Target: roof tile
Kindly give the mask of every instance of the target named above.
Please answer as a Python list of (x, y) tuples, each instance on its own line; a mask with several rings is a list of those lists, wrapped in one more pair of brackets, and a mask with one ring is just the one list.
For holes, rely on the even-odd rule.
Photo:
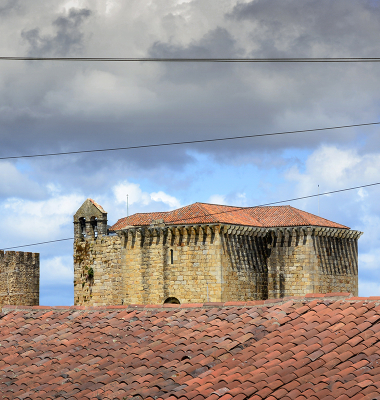
[[(0, 373), (0, 398), (86, 398), (95, 399), (97, 394), (104, 399), (117, 398), (162, 399), (179, 400), (228, 399), (338, 399), (357, 398), (372, 395), (379, 396), (380, 376), (380, 309), (374, 301), (358, 301), (334, 293), (333, 299), (311, 296), (306, 298), (269, 300), (262, 304), (235, 303), (201, 304), (174, 308), (158, 306), (147, 308), (143, 306), (118, 308), (31, 308), (20, 310), (10, 307), (4, 308), (0, 323), (1, 336)], [(274, 317), (283, 321), (283, 326), (274, 325), (269, 320)], [(124, 331), (126, 326), (130, 327), (127, 337)]]
[(258, 227), (281, 227), (304, 226), (316, 226), (349, 229), (345, 226), (297, 209), (288, 205), (284, 206), (252, 207), (238, 207), (200, 203), (195, 203), (172, 211), (164, 212), (138, 213), (118, 220), (110, 229), (112, 232), (132, 226), (149, 226), (155, 221), (162, 220), (167, 225), (174, 225), (222, 223), (236, 225), (242, 225)]

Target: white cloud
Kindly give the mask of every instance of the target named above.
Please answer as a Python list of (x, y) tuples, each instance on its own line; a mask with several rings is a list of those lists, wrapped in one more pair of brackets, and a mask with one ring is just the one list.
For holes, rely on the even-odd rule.
[(40, 196), (44, 194), (44, 190), (39, 184), (28, 178), (26, 174), (19, 171), (12, 163), (3, 161), (0, 164), (0, 196), (13, 196), (35, 198)]
[(360, 188), (358, 191), (358, 195), (362, 201), (362, 199), (364, 199), (369, 196), (369, 194), (367, 190), (363, 188)]
[(41, 259), (40, 264), (40, 268), (41, 284), (73, 284), (73, 258), (69, 256), (57, 256), (49, 259)]
[(62, 6), (62, 9), (67, 12), (72, 8), (82, 8), (86, 7), (87, 0), (70, 0), (65, 2), (64, 2)]
[(153, 203), (162, 203), (168, 206), (172, 209), (180, 207), (180, 201), (176, 198), (167, 194), (162, 191), (149, 193), (142, 191), (139, 184), (129, 183), (131, 182), (124, 181), (124, 182), (114, 186), (113, 191), (117, 202), (127, 204), (127, 194), (128, 196), (128, 204), (130, 205), (137, 204), (135, 205), (145, 206), (150, 205)]
[(218, 204), (222, 205), (226, 204), (226, 196), (224, 195), (215, 194), (211, 196), (210, 197), (208, 201), (208, 202), (212, 204)]
[(380, 257), (380, 249), (372, 249), (371, 252), (367, 253), (359, 253), (359, 260), (360, 270), (363, 271), (379, 271), (380, 267), (379, 263)]
[(23, 240), (32, 243), (37, 241), (58, 239), (63, 237), (63, 229), (67, 227), (72, 221), (72, 216), (84, 200), (84, 197), (74, 194), (67, 195), (57, 195), (45, 200), (37, 201), (25, 200), (17, 198), (8, 198), (2, 205), (0, 215), (2, 214), (3, 225), (8, 237), (4, 241), (10, 239), (14, 242), (16, 237), (18, 241)]
[(151, 198), (154, 202), (161, 202), (168, 205), (170, 207), (174, 209), (180, 207), (180, 203), (178, 199), (163, 192), (164, 191), (158, 191), (160, 192), (152, 193), (150, 194)]
[(240, 206), (242, 207), (247, 205), (247, 202), (246, 193), (237, 193), (236, 195), (236, 199), (234, 203), (235, 205)]
[(373, 281), (359, 280), (359, 296), (365, 297), (374, 296), (380, 296), (380, 283), (378, 282)]
[(119, 203), (123, 203), (127, 204), (127, 195), (128, 197), (128, 205), (132, 205), (136, 203), (144, 205), (148, 205), (150, 203), (151, 199), (149, 194), (142, 191), (139, 184), (130, 183), (126, 181), (113, 187), (113, 191), (117, 202)]
[(242, 192), (238, 192), (234, 193), (231, 193), (227, 195), (223, 195), (217, 194), (211, 195), (208, 201), (208, 202), (213, 204), (228, 205), (238, 206), (242, 207), (247, 206), (247, 198), (246, 193)]
[[(329, 146), (325, 145), (320, 147), (309, 156), (305, 164), (305, 170), (301, 172), (297, 166), (292, 167), (286, 172), (285, 176), (288, 180), (297, 182), (298, 190), (298, 194), (303, 195), (317, 192), (319, 183), (321, 192), (348, 187), (350, 186), (376, 182), (378, 181), (378, 172), (380, 168), (380, 154), (378, 153), (359, 155), (356, 149), (342, 149), (335, 146)], [(362, 189), (355, 194), (361, 199), (366, 198), (366, 192)]]

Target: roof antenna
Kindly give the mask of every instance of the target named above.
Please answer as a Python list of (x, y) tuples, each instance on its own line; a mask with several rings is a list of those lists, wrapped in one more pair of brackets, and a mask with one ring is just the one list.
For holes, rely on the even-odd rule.
[(127, 221), (128, 223), (129, 211), (129, 207), (128, 194), (127, 195)]
[(318, 185), (318, 215), (320, 218), (320, 203), (319, 188), (319, 183)]

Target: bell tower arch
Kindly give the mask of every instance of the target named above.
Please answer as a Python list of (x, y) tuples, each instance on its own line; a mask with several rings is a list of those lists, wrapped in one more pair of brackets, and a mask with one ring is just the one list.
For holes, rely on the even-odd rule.
[(100, 236), (107, 235), (107, 214), (101, 206), (93, 200), (88, 198), (82, 205), (78, 210), (74, 216), (74, 239), (90, 238), (94, 238)]

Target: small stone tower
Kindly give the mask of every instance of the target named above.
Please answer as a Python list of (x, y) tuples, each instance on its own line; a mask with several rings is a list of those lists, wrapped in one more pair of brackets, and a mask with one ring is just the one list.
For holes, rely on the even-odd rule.
[(0, 307), (6, 304), (11, 305), (17, 305), (32, 306), (39, 305), (39, 277), (40, 273), (39, 264), (39, 253), (7, 251), (0, 250)]
[(121, 292), (123, 289), (123, 273), (121, 265), (121, 241), (119, 235), (107, 235), (107, 214), (101, 206), (91, 199), (87, 199), (79, 209), (74, 216), (74, 305), (85, 305), (122, 304)]
[(84, 238), (93, 238), (107, 234), (107, 214), (102, 207), (93, 200), (88, 198), (82, 205), (78, 210), (74, 216), (74, 240)]

